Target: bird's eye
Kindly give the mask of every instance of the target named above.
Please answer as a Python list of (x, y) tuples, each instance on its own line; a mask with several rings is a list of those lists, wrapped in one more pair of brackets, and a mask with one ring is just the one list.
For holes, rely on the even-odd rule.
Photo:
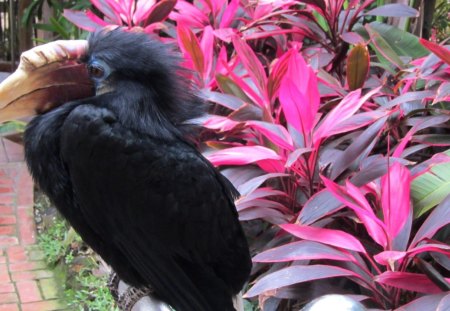
[(89, 75), (91, 78), (100, 79), (104, 77), (105, 75), (105, 69), (101, 66), (97, 64), (91, 64), (87, 67)]

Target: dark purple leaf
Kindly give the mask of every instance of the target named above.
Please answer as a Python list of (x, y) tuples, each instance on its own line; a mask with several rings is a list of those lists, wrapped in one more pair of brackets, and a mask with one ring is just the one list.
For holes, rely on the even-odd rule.
[(215, 103), (225, 107), (231, 110), (236, 110), (242, 107), (245, 103), (244, 101), (243, 101), (239, 98), (235, 96), (206, 89), (202, 89), (201, 93), (203, 98), (207, 100)]
[(306, 203), (300, 212), (299, 216), (297, 220), (300, 224), (309, 225), (315, 222), (321, 218), (334, 213), (343, 208), (344, 206), (341, 202), (334, 197), (327, 189), (323, 189), (317, 193), (312, 196)]
[(279, 177), (284, 177), (289, 176), (288, 174), (280, 173), (268, 173), (270, 174), (265, 174), (251, 179), (244, 183), (240, 185), (239, 184), (238, 190), (241, 194), (242, 195), (247, 195), (252, 192), (260, 186), (269, 179)]
[(258, 219), (263, 219), (272, 224), (277, 225), (284, 223), (290, 220), (288, 214), (279, 211), (271, 208), (261, 207), (255, 207), (251, 208), (239, 211), (239, 221), (246, 221)]
[(101, 28), (105, 26), (106, 22), (102, 21), (105, 24), (100, 24), (99, 22), (95, 21), (88, 17), (88, 15), (84, 12), (71, 10), (69, 9), (64, 9), (64, 11), (63, 16), (78, 27), (82, 29), (86, 30), (90, 32), (94, 32), (97, 29)]
[(419, 12), (413, 8), (407, 5), (399, 3), (395, 4), (388, 4), (380, 6), (377, 7), (365, 13), (365, 15), (383, 16), (388, 17), (417, 17), (419, 16)]
[(406, 272), (387, 271), (375, 277), (375, 281), (378, 283), (410, 291), (422, 293), (433, 294), (441, 292), (441, 289), (430, 280), (427, 276), (423, 274)]
[(424, 222), (420, 228), (417, 232), (413, 240), (410, 245), (411, 248), (415, 246), (424, 239), (428, 238), (432, 238), (435, 233), (441, 228), (449, 223), (450, 223), (450, 193), (431, 213)]
[(303, 266), (298, 265), (287, 267), (267, 275), (258, 280), (254, 286), (243, 296), (246, 297), (253, 297), (264, 293), (265, 292), (287, 286), (304, 282), (321, 279), (344, 276), (354, 276), (358, 277), (355, 273), (348, 270), (337, 267), (325, 265), (317, 265)]
[(428, 310), (443, 311), (447, 311), (450, 304), (450, 293), (441, 293), (437, 294), (431, 295), (426, 295), (416, 299), (409, 303), (399, 308), (395, 309), (395, 311), (423, 311)]
[(316, 242), (303, 240), (305, 241), (300, 241), (291, 243), (278, 247), (267, 250), (257, 255), (253, 259), (254, 262), (282, 262), (298, 260), (305, 260), (322, 259), (346, 261), (356, 261), (349, 253), (345, 253), (335, 248)]
[(360, 158), (361, 154), (366, 152), (373, 148), (373, 142), (377, 140), (379, 134), (383, 129), (386, 124), (387, 116), (378, 120), (370, 126), (351, 143), (349, 147), (334, 160), (331, 169), (330, 179), (334, 180), (360, 157), (359, 161), (364, 160)]

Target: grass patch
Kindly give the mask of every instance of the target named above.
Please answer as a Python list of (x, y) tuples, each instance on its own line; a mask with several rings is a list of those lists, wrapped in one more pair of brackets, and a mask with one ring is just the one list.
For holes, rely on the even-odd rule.
[[(54, 269), (59, 281), (63, 286), (62, 297), (70, 310), (91, 311), (118, 311), (109, 290), (106, 285), (108, 276), (97, 255), (82, 241), (80, 237), (59, 214), (55, 213), (54, 209), (49, 202), (47, 198), (41, 195), (37, 195), (35, 207), (38, 229), (39, 233), (38, 238), (38, 244), (44, 253), (46, 262)], [(50, 211), (49, 215), (46, 214)]]

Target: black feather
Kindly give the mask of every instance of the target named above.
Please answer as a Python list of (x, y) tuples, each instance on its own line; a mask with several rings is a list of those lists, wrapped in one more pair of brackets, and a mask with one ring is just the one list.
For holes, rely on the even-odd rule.
[(25, 147), (27, 163), (36, 181), (87, 243), (109, 263), (122, 279), (135, 287), (151, 285), (160, 297), (179, 311), (234, 310), (230, 298), (241, 290), (250, 272), (251, 262), (248, 248), (233, 201), (237, 191), (193, 146), (188, 137), (193, 133), (188, 121), (203, 114), (204, 104), (194, 94), (185, 73), (178, 66), (179, 59), (172, 49), (142, 33), (134, 33), (119, 29), (112, 31), (99, 31), (90, 37), (88, 51), (83, 60), (88, 64), (100, 60), (111, 73), (101, 81), (97, 81), (99, 93), (94, 97), (66, 104), (34, 119), (25, 132)]

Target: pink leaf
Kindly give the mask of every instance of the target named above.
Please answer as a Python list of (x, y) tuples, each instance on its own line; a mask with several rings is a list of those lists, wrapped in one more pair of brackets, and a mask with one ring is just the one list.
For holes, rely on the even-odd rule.
[(136, 9), (133, 16), (133, 23), (136, 25), (145, 20), (151, 12), (152, 7), (156, 4), (155, 0), (138, 0), (136, 4)]
[(253, 262), (282, 262), (298, 260), (318, 260), (322, 259), (344, 261), (356, 261), (351, 255), (329, 246), (316, 242), (303, 240), (291, 243), (267, 250), (257, 255), (253, 258)]
[(212, 27), (208, 25), (204, 29), (202, 38), (200, 44), (201, 49), (203, 53), (204, 59), (204, 66), (203, 79), (206, 85), (208, 83), (211, 75), (215, 75), (212, 73), (212, 69), (214, 61), (214, 35)]
[(231, 0), (228, 4), (224, 12), (223, 13), (222, 18), (220, 22), (219, 29), (230, 27), (231, 22), (237, 17), (236, 15), (236, 11), (238, 10), (240, 2), (240, 0)]
[(361, 97), (361, 91), (360, 89), (353, 91), (343, 98), (339, 104), (328, 113), (322, 122), (314, 132), (314, 144), (316, 144), (320, 141), (324, 139), (340, 132), (339, 128), (340, 124), (341, 124), (357, 112), (360, 108), (371, 96), (379, 91), (381, 87), (378, 87)]
[(183, 52), (186, 58), (188, 58), (192, 62), (194, 67), (199, 74), (203, 75), (204, 71), (204, 56), (202, 51), (200, 47), (200, 44), (197, 38), (194, 34), (188, 27), (181, 23), (178, 23), (177, 29), (179, 45)]
[(375, 261), (380, 264), (383, 265), (390, 266), (392, 267), (395, 262), (399, 260), (404, 258), (407, 254), (406, 252), (398, 251), (384, 251), (374, 256)]
[(317, 79), (312, 69), (307, 65), (303, 58), (299, 53), (292, 51), (290, 55), (286, 73), (281, 83), (279, 90), (279, 98), (286, 118), (290, 124), (306, 138), (309, 134), (315, 123), (320, 100), (317, 84)]
[(411, 178), (409, 170), (399, 163), (394, 163), (389, 169), (387, 174), (381, 178), (382, 202), (382, 207), (384, 219), (389, 237), (393, 240), (404, 226), (409, 215), (411, 206), (410, 199), (410, 188)]
[(321, 228), (308, 226), (304, 226), (295, 224), (285, 224), (280, 226), (281, 228), (295, 236), (304, 239), (319, 242), (330, 245), (359, 252), (366, 253), (365, 249), (359, 241), (352, 235), (340, 230)]
[(93, 20), (92, 18), (93, 13), (91, 13), (92, 15), (88, 17), (87, 13), (79, 11), (76, 11), (68, 9), (64, 9), (64, 11), (63, 16), (78, 27), (82, 29), (86, 30), (90, 32), (94, 32), (95, 30), (100, 28), (104, 26), (103, 23), (101, 25), (97, 19)]
[(346, 183), (346, 189), (328, 179), (322, 176), (322, 180), (329, 191), (340, 201), (353, 210), (359, 219), (361, 220), (372, 239), (384, 248), (387, 244), (387, 239), (385, 231), (385, 225), (377, 218), (369, 204), (359, 189), (349, 182)]
[(264, 293), (265, 292), (287, 286), (304, 282), (327, 278), (346, 276), (358, 276), (353, 272), (342, 268), (325, 265), (314, 265), (306, 266), (296, 265), (278, 270), (263, 277), (259, 280), (256, 283), (243, 297), (253, 297)]
[(399, 272), (387, 271), (375, 277), (375, 281), (382, 284), (415, 292), (431, 294), (439, 293), (443, 291), (435, 284), (425, 275), (423, 274), (404, 272)]
[(211, 129), (223, 131), (228, 131), (232, 129), (240, 123), (241, 122), (234, 121), (227, 117), (220, 116), (214, 115), (212, 115), (208, 117), (208, 118), (203, 124), (204, 127)]
[(450, 53), (449, 49), (443, 46), (428, 41), (420, 37), (419, 41), (420, 43), (449, 65), (450, 65)]
[(190, 28), (203, 28), (204, 26), (209, 24), (208, 16), (205, 11), (203, 11), (192, 4), (186, 1), (177, 1), (175, 8), (178, 12), (173, 11), (169, 14), (169, 18), (177, 22), (178, 23), (182, 22), (183, 23)]
[(122, 20), (120, 16), (120, 14), (126, 15), (128, 13), (127, 12), (120, 4), (113, 0), (90, 0), (92, 4), (110, 20), (116, 25), (123, 25)]
[(276, 124), (260, 121), (247, 121), (246, 125), (258, 131), (278, 146), (288, 150), (293, 150), (293, 143), (292, 138), (288, 132), (282, 125)]
[(234, 147), (220, 150), (212, 154), (207, 157), (213, 164), (217, 166), (224, 165), (243, 165), (253, 163), (264, 160), (281, 160), (281, 157), (274, 151), (268, 148), (261, 146), (244, 146), (240, 147)]

